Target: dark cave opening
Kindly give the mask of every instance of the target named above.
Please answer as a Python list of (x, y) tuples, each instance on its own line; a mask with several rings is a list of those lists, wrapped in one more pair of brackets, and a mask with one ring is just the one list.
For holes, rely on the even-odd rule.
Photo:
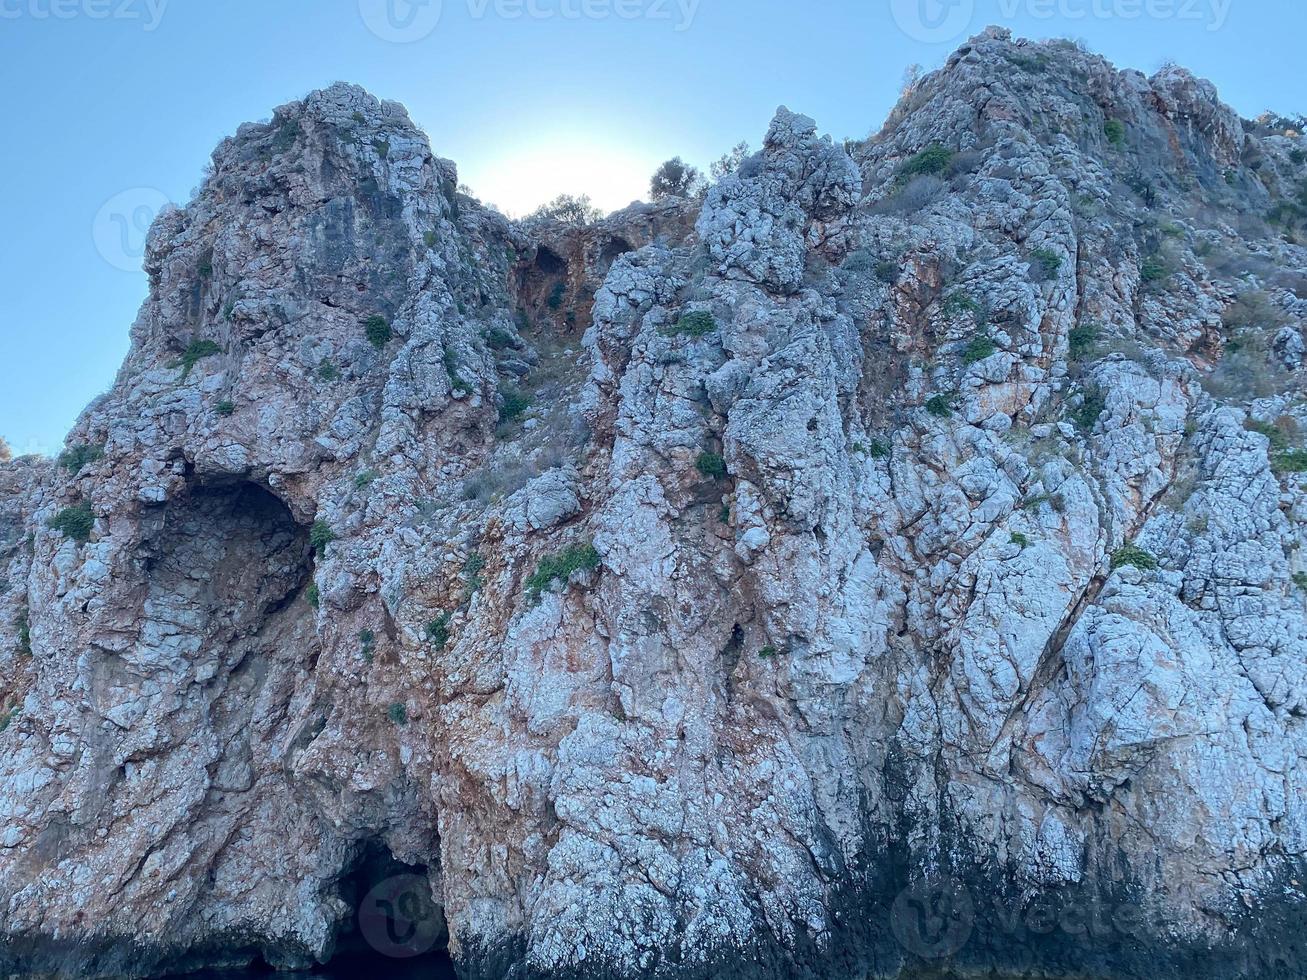
[(341, 923), (334, 953), (328, 966), (333, 967), (344, 961), (368, 960), (377, 956), (393, 960), (447, 960), (448, 932), (442, 907), (434, 897), (430, 870), (427, 866), (407, 864), (396, 859), (384, 842), (374, 839), (366, 843), (340, 881), (340, 897), (353, 912)]
[(169, 502), (146, 527), (141, 546), (151, 600), (185, 628), (189, 657), (218, 657), (224, 673), (235, 668), (260, 632), (292, 603), (312, 574), (308, 529), (297, 523), (286, 504), (268, 489), (248, 480), (225, 479), (192, 483), (187, 493)]
[[(372, 839), (361, 845), (357, 854), (338, 881), (338, 895), (350, 911), (339, 924), (334, 947), (327, 961), (293, 974), (328, 980), (355, 980), (362, 976), (375, 980), (456, 980), (457, 975), (448, 952), (448, 930), (441, 905), (433, 898), (430, 868), (398, 861), (383, 841)], [(251, 962), (238, 969), (217, 969), (171, 974), (164, 980), (235, 980), (288, 975), (269, 965), (267, 954), (251, 951)]]
[(537, 271), (547, 277), (558, 276), (565, 276), (568, 270), (567, 262), (546, 246), (540, 246), (537, 251), (534, 266)]
[(517, 304), (524, 321), (524, 332), (529, 333), (550, 325), (555, 331), (571, 326), (575, 323), (575, 312), (572, 307), (569, 263), (550, 247), (540, 245), (532, 262), (517, 270)]
[(617, 257), (633, 250), (631, 243), (619, 236), (615, 236), (606, 243), (601, 251), (599, 259), (599, 266), (601, 270), (606, 271)]

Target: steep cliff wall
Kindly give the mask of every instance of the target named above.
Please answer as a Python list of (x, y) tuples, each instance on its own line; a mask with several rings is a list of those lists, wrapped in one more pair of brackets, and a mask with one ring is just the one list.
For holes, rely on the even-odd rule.
[(637, 207), (584, 229), (507, 221), (466, 196), (400, 107), (339, 84), (225, 140), (195, 201), (160, 217), (148, 241), (151, 288), (117, 384), (80, 419), (63, 460), (0, 463), (0, 703), (10, 720), (0, 738), (0, 960), (10, 972), (136, 975), (218, 961), (303, 965), (350, 944), (358, 888), (402, 871), (439, 907), (451, 951), (469, 977), (857, 976), (936, 966), (1132, 976), (1300, 976), (1303, 970), (1307, 644), (1302, 360), (1307, 251), (1299, 246), (1307, 141), (1249, 131), (1204, 82), (1170, 67), (1149, 80), (1063, 43), (1029, 44), (991, 30), (911, 89), (877, 137), (842, 148), (782, 108), (760, 152), (698, 200)]

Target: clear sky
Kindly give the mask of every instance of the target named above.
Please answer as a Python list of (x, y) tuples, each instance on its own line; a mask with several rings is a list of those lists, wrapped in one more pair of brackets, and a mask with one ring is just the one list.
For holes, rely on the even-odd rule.
[(267, 118), (275, 106), (338, 79), (358, 82), (380, 96), (403, 101), (438, 153), (457, 161), (462, 179), (482, 198), (517, 214), (562, 192), (587, 193), (609, 210), (644, 195), (649, 175), (660, 161), (677, 154), (702, 166), (742, 139), (756, 147), (777, 104), (809, 114), (837, 139), (878, 129), (894, 101), (907, 64), (936, 67), (967, 36), (993, 22), (1028, 37), (1075, 36), (1116, 63), (1150, 72), (1170, 58), (1211, 79), (1241, 114), (1307, 112), (1307, 80), (1300, 48), (1307, 33), (1307, 2), (1290, 0), (417, 0), (0, 0), (0, 200), (6, 233), (0, 237), (0, 432), (17, 452), (55, 452), (84, 404), (110, 385), (127, 347), (128, 329), (148, 288), (139, 267), (141, 230), (162, 200), (187, 201), (214, 145), (243, 121)]

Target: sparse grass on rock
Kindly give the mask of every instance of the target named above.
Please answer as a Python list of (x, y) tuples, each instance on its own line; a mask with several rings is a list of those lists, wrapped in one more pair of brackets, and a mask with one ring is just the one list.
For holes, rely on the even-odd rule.
[(1150, 571), (1158, 568), (1158, 560), (1150, 553), (1130, 542), (1115, 550), (1111, 557), (1111, 568), (1114, 570), (1124, 566), (1132, 566), (1145, 571)]
[(541, 560), (536, 570), (527, 580), (525, 585), (528, 596), (534, 601), (538, 601), (542, 592), (556, 581), (566, 582), (574, 572), (585, 570), (593, 570), (599, 567), (602, 559), (592, 544), (587, 543), (573, 546), (560, 553), (548, 556)]

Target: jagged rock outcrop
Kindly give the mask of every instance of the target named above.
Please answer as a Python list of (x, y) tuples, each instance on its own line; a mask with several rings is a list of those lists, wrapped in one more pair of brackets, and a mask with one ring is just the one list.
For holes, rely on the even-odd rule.
[(212, 963), (309, 964), (350, 943), (356, 890), (390, 872), (416, 876), (443, 912), (451, 952), (468, 977), (888, 976), (929, 967), (1135, 977), (1300, 976), (1303, 970), (1307, 667), (1302, 327), (1307, 307), (1303, 138), (1246, 126), (1205, 83), (1174, 67), (1148, 79), (1061, 42), (1032, 45), (991, 29), (913, 87), (877, 136), (841, 147), (783, 108), (756, 155), (698, 200), (634, 208), (585, 229), (508, 221), (465, 196), (400, 107), (337, 84), (224, 141), (194, 202), (160, 217), (148, 241), (150, 285), (118, 383), (79, 420), (62, 460), (0, 463), (1, 600), (0, 963), (14, 974), (139, 975)]

